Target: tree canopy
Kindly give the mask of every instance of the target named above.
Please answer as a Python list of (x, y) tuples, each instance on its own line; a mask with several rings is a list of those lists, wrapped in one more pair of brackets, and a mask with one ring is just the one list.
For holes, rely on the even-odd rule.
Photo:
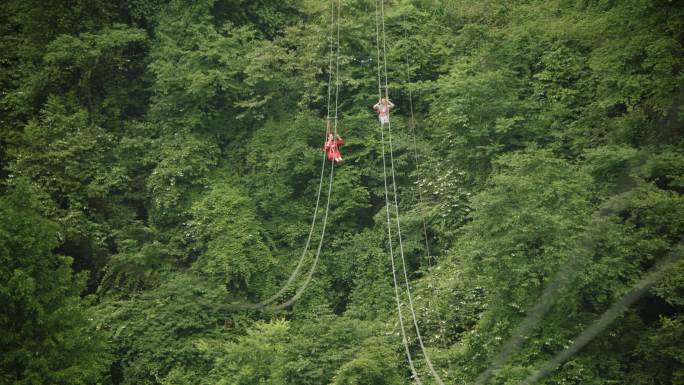
[[(416, 336), (404, 284), (410, 284), (418, 325), (430, 360), (445, 384), (519, 384), (543, 372), (536, 384), (684, 384), (684, 264), (681, 259), (684, 218), (684, 8), (679, 1), (653, 0), (481, 0), (251, 0), (151, 0), (52, 2), (8, 0), (0, 3), (0, 297), (0, 384), (202, 384), (410, 384), (413, 380), (399, 328), (389, 249), (393, 246), (407, 348), (423, 384), (436, 384)], [(298, 301), (284, 309), (242, 307), (277, 294), (303, 256), (302, 272), (275, 302), (286, 302), (304, 283), (317, 254), (323, 223), (327, 226), (315, 272)], [(333, 119), (343, 140), (343, 164), (335, 165), (328, 210), (328, 162), (321, 177), (327, 118)], [(386, 36), (387, 91), (395, 106), (383, 132), (372, 109), (384, 71), (381, 28)], [(397, 239), (393, 186), (399, 204), (402, 250)], [(309, 248), (303, 252), (319, 195), (320, 204)], [(385, 186), (383, 164), (396, 175), (395, 185)], [(569, 348), (572, 353), (547, 370), (542, 368)], [(376, 25), (377, 6), (382, 6), (384, 26)], [(405, 257), (406, 283), (399, 256)], [(584, 341), (586, 330), (599, 330)], [(605, 314), (617, 320), (601, 323)]]

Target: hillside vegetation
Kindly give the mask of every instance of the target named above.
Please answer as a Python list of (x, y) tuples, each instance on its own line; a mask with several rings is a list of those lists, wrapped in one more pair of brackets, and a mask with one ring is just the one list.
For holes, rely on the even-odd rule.
[[(294, 305), (285, 309), (244, 309), (235, 305), (258, 302), (277, 292), (293, 272), (307, 240), (318, 191), (328, 108), (334, 110), (335, 74), (330, 72), (331, 2), (317, 0), (182, 0), (66, 1), (6, 0), (0, 6), (0, 383), (23, 385), (56, 384), (154, 385), (413, 384), (400, 332), (389, 251), (380, 125), (371, 107), (379, 99), (375, 0), (340, 0), (338, 132), (344, 138), (343, 163), (335, 168), (325, 236), (312, 280)], [(684, 384), (684, 263), (680, 262), (684, 227), (684, 3), (674, 0), (388, 0), (383, 2), (390, 98), (394, 103), (391, 131), (403, 250), (399, 250), (396, 223), (390, 219), (399, 285), (404, 284), (400, 254), (404, 254), (418, 325), (431, 362), (445, 384), (514, 384), (651, 385)], [(398, 287), (411, 356), (423, 384), (436, 384), (417, 340), (404, 287)], [(300, 276), (277, 302), (285, 302), (305, 280), (316, 254), (327, 198), (329, 161), (323, 179), (318, 217)], [(600, 322), (596, 333), (577, 339), (616, 303), (618, 312)], [(538, 372), (547, 361), (570, 348), (559, 364)]]

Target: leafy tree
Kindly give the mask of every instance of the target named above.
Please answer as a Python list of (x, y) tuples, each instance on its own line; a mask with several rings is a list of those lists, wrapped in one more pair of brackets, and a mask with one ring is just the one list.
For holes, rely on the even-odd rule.
[[(141, 384), (266, 383), (316, 384), (409, 383), (399, 338), (388, 254), (385, 191), (379, 127), (370, 107), (377, 98), (378, 66), (374, 1), (341, 1), (339, 73), (331, 73), (331, 3), (306, 0), (131, 0), (117, 3), (96, 1), (55, 4), (12, 0), (0, 3), (0, 210), (7, 219), (0, 227), (6, 282), (0, 294), (8, 304), (2, 366), (4, 382)], [(488, 366), (540, 298), (547, 300), (541, 321), (534, 324), (490, 377), (491, 384), (517, 383), (564, 348), (681, 242), (684, 155), (682, 151), (682, 6), (676, 2), (659, 0), (609, 1), (397, 0), (383, 2), (389, 93), (396, 105), (392, 115), (393, 166), (399, 206), (405, 256), (419, 325), (433, 362), (448, 382), (469, 383)], [(616, 322), (539, 383), (666, 384), (682, 382), (682, 268), (676, 264)], [(345, 139), (343, 165), (336, 165), (325, 237), (314, 278), (293, 308), (275, 312), (237, 311), (229, 302), (264, 299), (276, 291), (290, 274), (307, 239), (319, 184), (326, 117), (337, 117), (337, 130)], [(320, 235), (328, 178), (324, 175), (320, 205), (304, 271), (309, 267)], [(79, 299), (86, 273), (90, 271), (85, 292), (97, 294), (94, 303)], [(27, 346), (40, 346), (47, 355), (35, 356)], [(551, 299), (539, 296), (561, 282)], [(427, 379), (423, 357), (414, 360)], [(410, 333), (410, 351), (419, 349)], [(12, 324), (14, 315), (29, 321)], [(83, 320), (92, 311), (93, 325)]]
[(16, 180), (0, 199), (0, 209), (3, 219), (0, 229), (0, 251), (1, 273), (0, 297), (4, 306), (0, 315), (0, 337), (3, 353), (0, 362), (0, 377), (3, 383), (28, 384), (89, 384), (98, 382), (110, 359), (104, 339), (96, 329), (88, 309), (89, 302), (79, 296), (85, 286), (86, 273), (74, 274), (71, 267), (73, 259), (52, 252), (59, 243), (59, 226), (42, 216), (48, 198), (24, 179)]

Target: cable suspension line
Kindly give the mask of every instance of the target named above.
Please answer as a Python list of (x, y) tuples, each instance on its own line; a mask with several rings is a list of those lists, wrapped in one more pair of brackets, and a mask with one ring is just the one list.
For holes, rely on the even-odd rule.
[(575, 338), (573, 343), (555, 356), (547, 361), (534, 372), (521, 381), (518, 385), (533, 385), (544, 377), (550, 374), (595, 338), (615, 320), (628, 310), (628, 308), (648, 293), (651, 288), (662, 276), (668, 269), (672, 268), (678, 263), (682, 261), (683, 245), (681, 239), (667, 255), (654, 266), (619, 299), (577, 337)]
[[(384, 126), (382, 122), (380, 123), (381, 133), (381, 141), (384, 189), (385, 195), (385, 202), (389, 251), (391, 263), (393, 283), (399, 323), (402, 341), (412, 375), (413, 379), (418, 385), (422, 384), (421, 380), (414, 365), (409, 346), (404, 323), (399, 292), (394, 259), (394, 252), (392, 240), (392, 227), (390, 221), (390, 203), (388, 194), (384, 132)], [(382, 99), (382, 86), (380, 64), (380, 37), (378, 11), (378, 0), (376, 0), (375, 5), (376, 40), (377, 54), (377, 67), (378, 89), (379, 99)]]
[[(595, 251), (600, 241), (599, 235), (606, 232), (602, 218), (615, 214), (624, 209), (625, 198), (631, 194), (631, 189), (610, 197), (602, 203), (598, 207), (590, 216), (589, 225), (578, 239), (572, 249), (577, 255), (567, 259), (554, 274), (548, 279), (545, 287), (535, 305), (527, 310), (525, 317), (513, 331), (508, 339), (499, 348), (499, 352), (492, 360), (489, 366), (476, 377), (473, 383), (475, 385), (485, 385), (493, 372), (501, 368), (512, 355), (516, 352), (532, 330), (542, 321), (546, 314), (556, 302), (558, 297), (568, 286), (581, 269), (581, 256)], [(669, 255), (682, 252), (676, 249), (682, 246), (681, 240)], [(666, 257), (658, 264), (665, 267), (670, 257)]]
[[(326, 228), (333, 181), (334, 166), (335, 162), (333, 160), (331, 167), (328, 193), (321, 235), (312, 266), (303, 284), (290, 299), (278, 305), (268, 307), (269, 310), (279, 310), (289, 307), (301, 297), (311, 281), (320, 257), (320, 253), (322, 248)], [(335, 82), (335, 94), (333, 130), (336, 138), (338, 132), (338, 116), (339, 84), (340, 86), (339, 75), (340, 29), (340, 0), (337, 0), (337, 20), (336, 24), (337, 36)], [(331, 0), (331, 9), (333, 9), (333, 1)], [(334, 19), (334, 11), (332, 14)], [(331, 40), (332, 42), (332, 33)], [(330, 97), (330, 88), (329, 95)]]
[[(431, 253), (430, 248), (425, 214), (423, 210), (424, 205), (423, 192), (419, 182), (417, 186), (418, 193), (419, 215), (421, 220), (426, 254), (428, 265), (428, 283), (430, 290), (428, 305), (429, 309), (433, 307), (431, 303), (435, 296), (435, 284), (433, 279), (432, 268), (433, 257)], [(413, 148), (413, 156), (417, 171), (421, 168), (418, 154), (416, 129), (416, 122), (414, 112), (414, 108), (411, 85), (410, 62), (408, 50), (405, 51), (406, 73), (406, 82), (409, 100), (410, 121), (411, 133)], [(446, 332), (445, 333), (443, 322), (439, 321), (439, 330), (441, 338), (445, 338)], [(404, 33), (405, 42), (408, 42), (407, 30), (405, 28)], [(449, 348), (446, 339), (444, 339), (443, 349)], [(448, 366), (451, 367), (451, 360), (447, 357)]]
[[(397, 232), (402, 268), (406, 286), (406, 293), (414, 327), (419, 344), (427, 365), (433, 377), (439, 385), (444, 385), (444, 383), (439, 375), (434, 368), (424, 345), (417, 321), (411, 293), (404, 254), (400, 220), (394, 163), (392, 138), (391, 131), (391, 119), (387, 122), (388, 130), (388, 137), (390, 160), (390, 166), (394, 199), (395, 213), (397, 228)], [(382, 41), (383, 55), (385, 92), (385, 96), (389, 101), (389, 91), (387, 69), (387, 55), (384, 16), (384, 0), (380, 0), (380, 17), (382, 29)], [(381, 123), (381, 129), (383, 133), (383, 163), (384, 161), (384, 125)], [(387, 196), (387, 187), (385, 182), (385, 191)], [(388, 218), (388, 228), (390, 225), (389, 216)], [(389, 115), (389, 108), (387, 114)]]
[[(415, 126), (416, 126), (414, 114), (414, 107), (413, 105), (410, 74), (410, 69), (408, 49), (405, 54), (406, 66), (407, 89), (409, 98), (410, 116), (410, 123), (412, 138), (414, 161), (418, 169), (419, 163)], [(419, 215), (421, 219), (425, 244), (425, 249), (429, 267), (432, 267), (432, 257), (431, 255), (428, 237), (425, 216), (422, 209), (424, 202), (422, 193), (422, 189), (419, 184), (417, 189), (418, 193), (419, 205), (421, 206), (421, 210), (419, 210)], [(407, 40), (406, 31), (405, 33), (405, 40)]]
[[(274, 294), (261, 302), (251, 303), (230, 304), (228, 308), (238, 310), (261, 310), (267, 308), (270, 310), (275, 310), (285, 308), (297, 301), (301, 296), (312, 278), (316, 266), (318, 262), (324, 238), (328, 215), (334, 171), (334, 161), (331, 165), (326, 205), (320, 239), (312, 265), (303, 286), (296, 291), (294, 296), (280, 305), (274, 306), (269, 306), (285, 293), (299, 275), (301, 270), (310, 245), (318, 214), (325, 170), (326, 157), (325, 152), (323, 155), (315, 208), (308, 236), (302, 253), (295, 268), (284, 285)], [(326, 138), (330, 127), (331, 109), (332, 71), (333, 65), (333, 46), (335, 23), (334, 0), (331, 0), (330, 43), (327, 103), (326, 126)], [(337, 98), (339, 86), (339, 15), (340, 5), (338, 0), (337, 31), (336, 79), (335, 112), (334, 121), (335, 131), (337, 135), (337, 125), (338, 115)]]

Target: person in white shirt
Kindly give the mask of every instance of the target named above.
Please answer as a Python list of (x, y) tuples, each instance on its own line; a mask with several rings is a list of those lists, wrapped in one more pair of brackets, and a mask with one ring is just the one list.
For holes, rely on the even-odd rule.
[(394, 105), (389, 99), (385, 97), (380, 99), (373, 107), (376, 112), (378, 116), (379, 120), (382, 124), (389, 123), (389, 112), (390, 108), (394, 107)]

